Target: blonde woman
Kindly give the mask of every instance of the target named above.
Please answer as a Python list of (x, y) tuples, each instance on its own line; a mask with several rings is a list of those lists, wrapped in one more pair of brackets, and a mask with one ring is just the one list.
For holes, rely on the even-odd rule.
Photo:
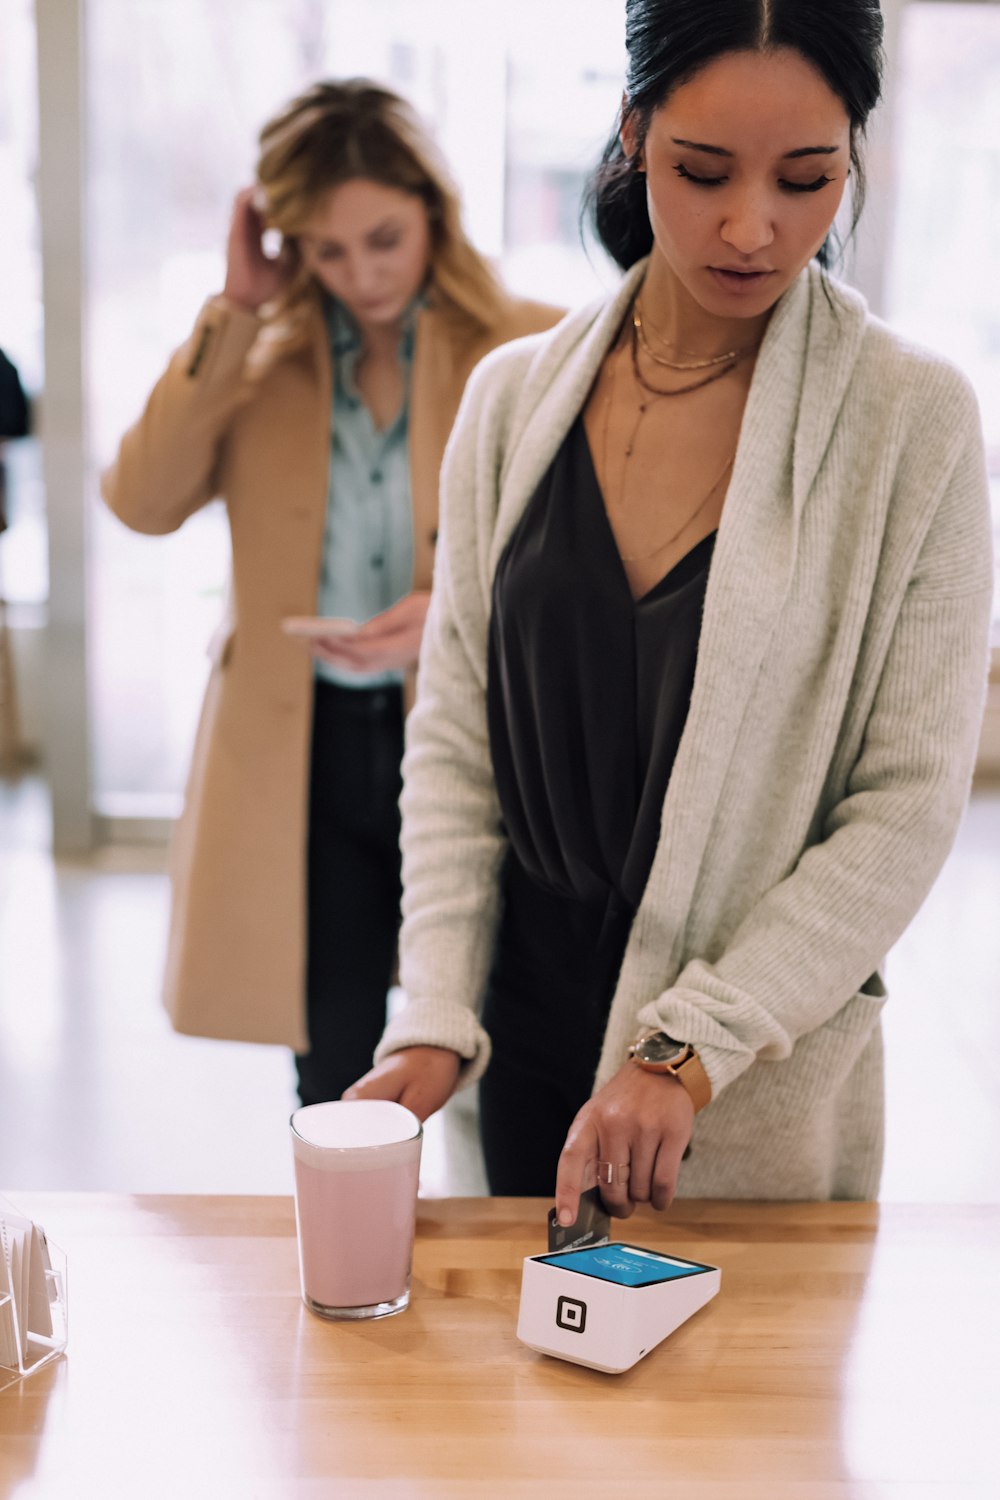
[[(483, 354), (505, 340), (556, 322), (556, 310), (511, 299), (463, 232), (456, 192), (427, 130), (404, 100), (366, 80), (318, 83), (263, 127), (256, 183), (234, 201), (225, 289), (206, 303), (189, 338), (176, 352), (103, 480), (105, 500), (126, 525), (146, 533), (168, 533), (216, 495), (226, 501), (233, 544), (232, 612), (212, 647), (213, 664), (173, 853), (173, 901), (164, 998), (176, 1029), (199, 1035), (288, 1045), (295, 1051), (302, 1102), (334, 1098), (367, 1067), (382, 1029), (396, 948), (399, 900), (398, 801), (406, 677), (417, 661), (433, 568), (440, 461), (468, 374)], [(281, 232), (281, 253), (272, 258), (263, 247), (266, 228)]]

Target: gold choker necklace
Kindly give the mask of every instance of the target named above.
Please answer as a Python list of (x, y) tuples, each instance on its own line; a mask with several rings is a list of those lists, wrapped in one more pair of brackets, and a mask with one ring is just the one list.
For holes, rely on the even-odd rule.
[[(705, 357), (696, 356), (693, 361), (678, 361), (657, 353), (651, 346), (645, 331), (638, 297), (634, 303), (632, 317), (634, 334), (649, 358), (659, 365), (678, 371), (691, 371), (710, 368), (743, 358), (751, 352), (751, 345), (741, 350), (734, 349), (715, 356)], [(649, 323), (650, 327), (667, 347), (677, 349), (676, 345), (666, 339)], [(692, 354), (696, 352), (679, 349), (681, 354)]]

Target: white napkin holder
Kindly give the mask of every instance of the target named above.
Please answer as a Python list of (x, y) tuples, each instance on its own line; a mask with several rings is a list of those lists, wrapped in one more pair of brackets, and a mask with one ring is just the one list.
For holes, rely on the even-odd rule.
[(22, 1216), (10, 1202), (0, 1197), (0, 1390), (49, 1363), (65, 1350), (67, 1341), (66, 1256), (47, 1236), (41, 1226)]

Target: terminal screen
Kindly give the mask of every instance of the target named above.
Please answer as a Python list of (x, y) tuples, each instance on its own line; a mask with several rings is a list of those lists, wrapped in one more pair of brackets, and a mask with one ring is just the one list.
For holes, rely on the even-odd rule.
[(536, 1257), (539, 1261), (599, 1279), (631, 1287), (640, 1287), (658, 1284), (707, 1271), (713, 1268), (624, 1244), (613, 1243), (605, 1245)]

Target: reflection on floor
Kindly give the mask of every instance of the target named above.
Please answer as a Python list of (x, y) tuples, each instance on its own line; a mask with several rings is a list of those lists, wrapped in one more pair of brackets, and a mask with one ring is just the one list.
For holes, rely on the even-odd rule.
[[(0, 1188), (16, 1196), (18, 1189), (266, 1193), (291, 1191), (286, 1119), (295, 1102), (291, 1063), (283, 1050), (178, 1037), (172, 1032), (157, 1001), (168, 902), (162, 850), (107, 848), (84, 862), (55, 861), (47, 854), (48, 808), (43, 784), (28, 777), (15, 786), (0, 784)], [(977, 792), (952, 856), (924, 909), (890, 958), (888, 977), (892, 998), (886, 1012), (889, 1126), (883, 1198), (898, 1201), (1000, 1201), (1000, 791)], [(423, 1175), (425, 1192), (485, 1192), (475, 1141), (474, 1098), (464, 1096), (427, 1130)]]
[[(53, 861), (48, 853), (49, 811), (44, 785), (27, 777), (15, 787), (0, 781), (0, 1191), (39, 1189), (165, 1192), (290, 1193), (291, 1165), (287, 1121), (296, 1101), (292, 1059), (285, 1049), (202, 1040), (173, 1034), (158, 1000), (169, 897), (163, 849), (107, 848), (85, 862)], [(465, 1095), (427, 1127), (421, 1179), (428, 1194), (486, 1192), (471, 1119), (474, 1098)]]

